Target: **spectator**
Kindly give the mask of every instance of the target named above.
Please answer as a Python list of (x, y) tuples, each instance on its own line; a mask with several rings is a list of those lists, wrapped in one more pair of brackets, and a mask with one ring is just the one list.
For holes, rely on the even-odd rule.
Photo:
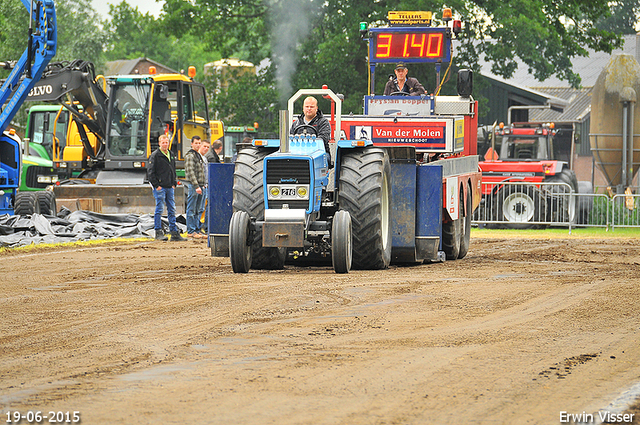
[(202, 140), (202, 142), (199, 151), (201, 157), (202, 155), (205, 180), (205, 188), (202, 199), (201, 203), (198, 208), (198, 221), (204, 211), (204, 223), (199, 223), (200, 225), (196, 233), (202, 233), (208, 236), (208, 210), (207, 206), (208, 196), (208, 168), (207, 166), (208, 162), (207, 155), (210, 149), (210, 145), (209, 140)]
[(154, 226), (155, 232), (155, 239), (165, 241), (168, 239), (162, 228), (162, 213), (166, 204), (171, 237), (171, 241), (182, 241), (186, 240), (181, 236), (176, 224), (174, 191), (177, 181), (175, 162), (175, 158), (169, 150), (169, 138), (165, 133), (159, 137), (159, 148), (150, 155), (147, 167), (148, 181), (150, 182), (155, 200)]
[(218, 138), (217, 140), (213, 142), (209, 151), (206, 156), (209, 163), (220, 163), (221, 161), (219, 156), (222, 151), (223, 147), (222, 141)]
[(205, 189), (205, 177), (203, 161), (203, 157), (199, 152), (201, 145), (201, 138), (197, 135), (192, 137), (191, 142), (191, 148), (185, 155), (185, 174), (187, 189), (187, 209), (186, 213), (187, 231), (189, 237), (199, 238), (204, 236), (200, 232), (200, 222), (198, 212), (199, 207), (202, 203)]

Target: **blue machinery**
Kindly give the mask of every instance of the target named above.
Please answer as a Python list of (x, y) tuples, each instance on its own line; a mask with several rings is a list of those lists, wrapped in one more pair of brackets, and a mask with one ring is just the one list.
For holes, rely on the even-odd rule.
[[(29, 93), (40, 79), (45, 68), (56, 53), (57, 39), (56, 18), (53, 0), (30, 1), (22, 0), (30, 16), (30, 24), (28, 45), (21, 57), (13, 67), (12, 71), (0, 89), (0, 106), (3, 110), (0, 114), (0, 214), (13, 214), (13, 207), (19, 182), (20, 170), (20, 154), (21, 150), (20, 141), (13, 131), (5, 132), (11, 121)], [(31, 25), (35, 21), (35, 28)]]

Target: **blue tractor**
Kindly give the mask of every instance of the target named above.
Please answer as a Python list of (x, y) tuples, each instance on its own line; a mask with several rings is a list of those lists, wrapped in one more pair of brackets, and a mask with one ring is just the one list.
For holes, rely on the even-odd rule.
[[(327, 95), (336, 105), (336, 140), (340, 139), (340, 121), (341, 99), (330, 89), (301, 90), (289, 99), (289, 111), (281, 111), (280, 124), (280, 140), (257, 140), (254, 146), (241, 150), (235, 163), (233, 191), (233, 213), (229, 226), (229, 254), (234, 272), (245, 273), (251, 268), (282, 268), (287, 257), (330, 259), (336, 273), (346, 273), (351, 269), (353, 256), (352, 209), (348, 201), (349, 194), (344, 191), (340, 200), (334, 198), (330, 178), (330, 155), (313, 127), (300, 126), (300, 134), (289, 135), (289, 116), (293, 115), (293, 103), (304, 95)], [(377, 157), (366, 176), (355, 176), (362, 173), (344, 173), (342, 185), (352, 178), (351, 187), (355, 188), (364, 184), (371, 184), (372, 197), (376, 199), (367, 218), (371, 227), (370, 243), (379, 246), (378, 262), (383, 266), (390, 264), (390, 228), (387, 224), (389, 163), (382, 150), (370, 147), (371, 155)], [(347, 157), (353, 146), (349, 143), (337, 143), (336, 158)], [(370, 183), (355, 181), (363, 178)]]

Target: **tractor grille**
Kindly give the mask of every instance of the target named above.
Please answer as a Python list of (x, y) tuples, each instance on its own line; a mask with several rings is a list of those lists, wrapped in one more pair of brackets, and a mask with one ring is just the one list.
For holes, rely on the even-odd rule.
[(45, 188), (49, 185), (52, 183), (38, 183), (38, 175), (44, 175), (51, 176), (55, 174), (50, 167), (31, 166), (27, 169), (26, 176), (26, 186), (30, 188)]
[[(310, 172), (310, 164), (308, 160), (292, 159), (274, 159), (272, 160), (267, 160), (267, 165), (266, 176), (267, 184), (310, 184), (311, 179)], [(268, 204), (268, 208), (275, 209), (281, 209), (284, 204), (288, 204), (290, 209), (303, 209), (307, 210), (309, 207), (309, 200), (270, 200)]]

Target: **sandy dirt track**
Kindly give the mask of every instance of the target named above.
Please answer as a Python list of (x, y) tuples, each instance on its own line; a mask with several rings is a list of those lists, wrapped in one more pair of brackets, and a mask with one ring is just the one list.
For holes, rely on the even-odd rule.
[(82, 424), (560, 424), (562, 414), (596, 413), (640, 381), (640, 239), (535, 239), (474, 237), (468, 257), (461, 261), (335, 275), (331, 268), (299, 268), (234, 275), (227, 258), (211, 258), (205, 241), (165, 242), (146, 241), (30, 252), (3, 252), (0, 268), (0, 422), (5, 423), (13, 411), (79, 412)]

